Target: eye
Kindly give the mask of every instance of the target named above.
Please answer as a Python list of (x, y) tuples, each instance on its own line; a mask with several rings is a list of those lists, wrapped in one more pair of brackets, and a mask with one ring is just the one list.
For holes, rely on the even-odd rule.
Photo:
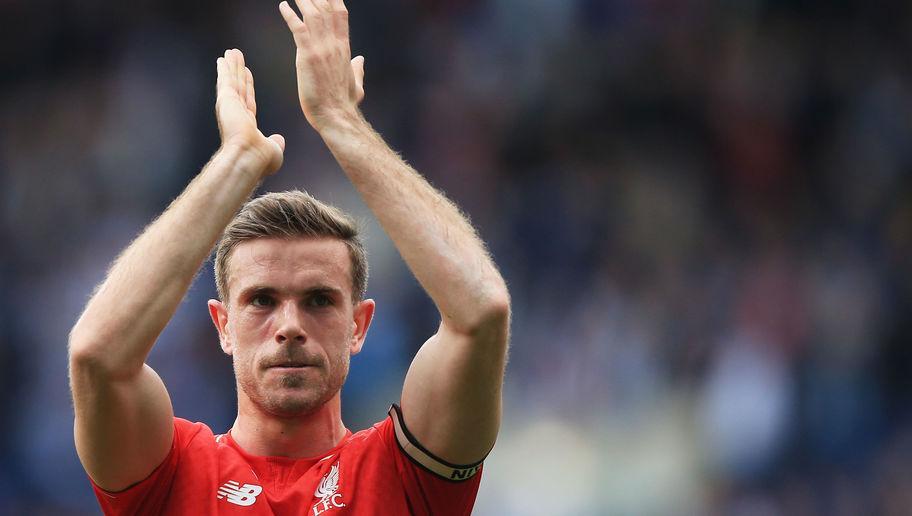
[(310, 305), (318, 307), (327, 307), (332, 305), (333, 301), (331, 297), (324, 294), (316, 294), (310, 298)]
[(263, 294), (257, 294), (250, 298), (250, 305), (258, 307), (267, 307), (273, 305), (273, 300), (270, 296)]

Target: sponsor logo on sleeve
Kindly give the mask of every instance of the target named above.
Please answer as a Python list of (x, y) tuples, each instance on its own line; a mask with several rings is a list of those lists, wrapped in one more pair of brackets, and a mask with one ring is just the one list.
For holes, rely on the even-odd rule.
[(452, 471), (450, 475), (450, 480), (466, 480), (474, 476), (481, 468), (481, 464), (465, 468), (452, 468)]

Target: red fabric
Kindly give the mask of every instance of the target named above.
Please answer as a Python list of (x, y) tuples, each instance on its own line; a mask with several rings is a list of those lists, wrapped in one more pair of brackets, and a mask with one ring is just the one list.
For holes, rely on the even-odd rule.
[[(321, 516), (362, 515), (469, 515), (480, 483), (481, 472), (465, 482), (454, 482), (440, 478), (411, 461), (398, 446), (390, 417), (356, 434), (349, 433), (338, 446), (317, 457), (298, 459), (253, 456), (246, 453), (227, 434), (216, 437), (207, 425), (175, 418), (174, 442), (168, 456), (148, 478), (124, 491), (111, 493), (92, 484), (105, 515), (302, 515)], [(330, 496), (315, 495), (322, 483), (321, 493)]]

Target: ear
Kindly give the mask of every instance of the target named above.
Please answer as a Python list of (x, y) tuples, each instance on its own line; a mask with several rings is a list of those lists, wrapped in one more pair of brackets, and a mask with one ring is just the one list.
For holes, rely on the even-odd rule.
[(219, 334), (221, 348), (228, 356), (232, 355), (233, 349), (233, 345), (231, 341), (229, 332), (227, 331), (228, 317), (228, 311), (226, 306), (218, 300), (210, 299), (208, 302), (208, 307), (211, 318)]
[(351, 338), (350, 349), (352, 355), (359, 353), (363, 345), (369, 327), (375, 311), (375, 302), (371, 299), (367, 299), (355, 304), (353, 315), (353, 320), (355, 327)]

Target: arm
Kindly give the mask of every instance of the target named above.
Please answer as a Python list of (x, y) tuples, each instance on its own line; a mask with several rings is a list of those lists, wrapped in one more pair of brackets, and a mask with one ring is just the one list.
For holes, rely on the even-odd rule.
[(451, 463), (466, 464), (480, 460), (492, 447), (500, 424), (502, 382), (506, 359), (510, 308), (506, 285), (477, 234), (458, 208), (394, 153), (364, 119), (356, 106), (363, 96), (363, 58), (350, 59), (347, 16), (342, 0), (297, 0), (302, 19), (284, 2), (279, 7), (296, 41), (299, 95), (304, 115), (321, 136), (441, 313), (440, 330), (421, 347), (407, 374), (401, 400), (407, 427), (428, 450)]
[(239, 51), (233, 50), (218, 59), (217, 114), (223, 146), (180, 196), (117, 258), (106, 278), (93, 295), (70, 334), (69, 349), (70, 380), (75, 410), (74, 430), (77, 452), (88, 474), (102, 488), (116, 492), (144, 479), (165, 459), (173, 440), (173, 416), (170, 398), (159, 376), (144, 362), (158, 336), (169, 321), (220, 234), (265, 173), (272, 173), (281, 166), (284, 141), (278, 134), (266, 139), (256, 128), (253, 80)]

